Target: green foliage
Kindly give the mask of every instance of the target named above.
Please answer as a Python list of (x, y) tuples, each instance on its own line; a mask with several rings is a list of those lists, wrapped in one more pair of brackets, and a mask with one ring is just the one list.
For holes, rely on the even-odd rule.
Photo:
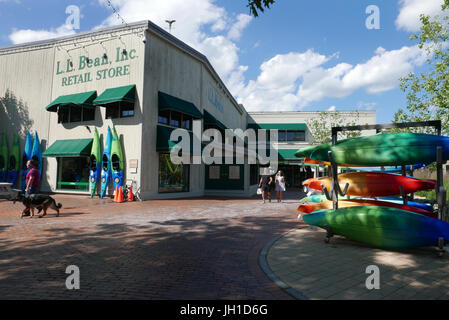
[[(354, 126), (359, 124), (359, 117), (360, 117), (358, 112), (354, 113), (356, 114), (355, 120), (349, 121), (342, 116), (340, 112), (334, 112), (324, 111), (319, 113), (319, 115), (307, 121), (307, 125), (314, 139), (315, 140), (311, 143), (316, 145), (328, 142), (332, 140), (332, 127)], [(341, 139), (358, 137), (361, 135), (361, 131), (347, 131), (343, 132), (338, 132), (338, 139)]]
[[(415, 195), (426, 198), (426, 199), (431, 200), (436, 200), (436, 192), (433, 190), (427, 190), (423, 191), (419, 191), (415, 193)], [(446, 197), (447, 201), (449, 201), (449, 181), (445, 179), (444, 183), (444, 187), (447, 192)]]
[[(432, 19), (428, 16), (422, 14), (420, 17), (422, 25), (419, 33), (411, 36), (410, 40), (416, 40), (419, 48), (424, 50), (427, 54), (427, 63), (429, 66), (429, 71), (421, 74), (409, 73), (407, 76), (400, 79), (400, 87), (407, 95), (407, 112), (399, 108), (394, 117), (394, 122), (426, 121), (431, 120), (442, 120), (442, 134), (449, 135), (449, 53), (448, 49), (449, 29), (449, 0), (445, 0), (442, 6), (442, 11), (440, 15)], [(434, 133), (434, 129), (430, 127), (426, 128), (415, 128), (396, 130), (394, 131), (402, 131), (426, 133)]]
[(274, 4), (275, 0), (248, 0), (248, 5), (246, 6), (250, 8), (250, 12), (254, 17), (258, 17), (259, 13), (260, 12), (264, 13), (265, 8), (269, 9), (270, 7), (270, 5)]

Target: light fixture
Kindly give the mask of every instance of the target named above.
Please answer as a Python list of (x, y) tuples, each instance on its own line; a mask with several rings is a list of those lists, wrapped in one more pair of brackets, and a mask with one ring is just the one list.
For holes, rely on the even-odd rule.
[(123, 55), (127, 55), (127, 52), (125, 48), (124, 48), (122, 52)]

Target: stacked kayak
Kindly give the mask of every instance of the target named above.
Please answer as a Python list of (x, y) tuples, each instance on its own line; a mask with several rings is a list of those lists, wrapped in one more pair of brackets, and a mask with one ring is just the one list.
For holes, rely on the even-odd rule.
[(324, 209), (316, 211), (303, 217), (304, 221), (309, 224), (323, 228), (329, 228), (333, 233), (347, 237), (349, 239), (381, 247), (402, 248), (406, 248), (430, 246), (437, 246), (439, 237), (449, 241), (449, 223), (432, 218), (416, 213), (395, 208), (380, 206), (358, 206), (356, 207), (348, 207), (335, 210), (328, 210)]
[(21, 182), (22, 192), (24, 192), (26, 185), (26, 176), (29, 170), (26, 165), (29, 160), (31, 160), (32, 155), (33, 141), (31, 134), (28, 131), (27, 135), (24, 150), (22, 156), (22, 164), (21, 162), (22, 169)]
[(113, 131), (111, 151), (111, 161), (112, 177), (115, 191), (117, 187), (121, 187), (123, 183), (123, 167), (124, 169), (123, 160), (123, 154), (121, 145), (119, 137), (116, 131), (115, 127), (113, 127)]
[[(433, 190), (437, 181), (414, 178), (380, 171), (340, 173), (337, 177), (341, 191), (348, 185), (346, 196), (357, 196), (355, 199), (344, 199), (339, 195), (338, 209), (334, 210), (332, 201), (328, 201), (324, 195), (315, 195), (303, 199), (297, 210), (303, 213), (302, 218), (308, 224), (320, 227), (328, 231), (328, 236), (334, 234), (343, 236), (349, 239), (381, 247), (406, 248), (441, 245), (439, 238), (449, 243), (449, 223), (438, 220), (431, 206), (410, 201), (405, 205), (403, 200), (392, 196), (412, 193), (422, 190)], [(335, 146), (330, 143), (301, 149), (294, 155), (311, 159), (306, 161), (330, 162), (329, 151), (331, 151), (334, 162), (338, 165), (353, 167), (374, 167), (415, 165), (410, 169), (415, 169), (417, 164), (428, 164), (436, 161), (436, 149), (441, 146), (443, 162), (449, 160), (449, 138), (435, 135), (408, 133), (391, 133), (365, 137), (353, 138), (339, 141)], [(332, 189), (332, 178), (324, 177), (316, 179), (308, 179), (302, 184), (316, 190)]]
[(111, 164), (110, 160), (112, 143), (112, 133), (110, 128), (108, 126), (108, 131), (106, 140), (104, 145), (104, 149), (101, 162), (102, 167), (101, 172), (101, 187), (100, 198), (103, 198), (105, 196), (108, 185), (110, 180), (111, 172)]
[[(401, 194), (400, 185), (406, 194), (416, 192), (420, 190), (427, 190), (434, 189), (436, 184), (436, 180), (425, 180), (393, 174), (380, 172), (353, 172), (349, 173), (338, 174), (338, 178), (340, 187), (342, 191), (348, 182), (349, 186), (346, 194), (351, 196), (377, 197), (398, 195)], [(332, 178), (328, 177), (324, 177), (322, 178), (315, 178), (309, 179), (303, 182), (303, 185), (316, 190), (323, 190), (322, 186), (323, 186), (330, 190), (332, 181)]]

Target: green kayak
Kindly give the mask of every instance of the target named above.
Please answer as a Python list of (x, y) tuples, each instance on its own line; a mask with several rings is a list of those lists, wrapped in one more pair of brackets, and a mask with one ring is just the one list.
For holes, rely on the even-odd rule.
[(328, 151), (332, 151), (334, 159), (337, 164), (346, 164), (368, 166), (387, 166), (430, 163), (436, 161), (436, 154), (438, 145), (442, 147), (443, 161), (449, 160), (449, 137), (425, 134), (409, 133), (391, 133), (387, 134), (379, 134), (371, 136), (354, 138), (339, 141), (334, 147), (329, 143), (320, 145), (313, 148), (300, 149), (295, 155), (298, 157), (307, 156), (314, 160), (325, 161), (329, 161)]
[(14, 134), (13, 141), (13, 143), (9, 157), (8, 183), (9, 181), (13, 186), (17, 180), (18, 174), (19, 176), (20, 164), (20, 153), (19, 136), (16, 134)]
[(100, 140), (97, 128), (95, 128), (94, 135), (91, 152), (90, 161), (90, 191), (91, 197), (93, 197), (99, 180), (100, 180), (101, 164), (101, 147)]
[(112, 176), (114, 187), (114, 191), (117, 187), (121, 187), (123, 183), (123, 171), (124, 167), (123, 162), (123, 154), (120, 140), (114, 125), (113, 130), (111, 152), (111, 162)]

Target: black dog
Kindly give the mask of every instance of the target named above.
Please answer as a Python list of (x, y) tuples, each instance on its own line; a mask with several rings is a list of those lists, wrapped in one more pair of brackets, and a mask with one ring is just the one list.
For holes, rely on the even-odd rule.
[(13, 201), (14, 203), (18, 201), (22, 202), (25, 207), (21, 214), (21, 219), (27, 211), (31, 211), (31, 217), (34, 217), (34, 208), (42, 208), (43, 214), (38, 216), (40, 218), (46, 215), (48, 207), (54, 210), (57, 212), (56, 216), (59, 217), (59, 210), (62, 206), (61, 202), (57, 204), (53, 198), (48, 195), (42, 194), (34, 194), (27, 196), (19, 193)]

